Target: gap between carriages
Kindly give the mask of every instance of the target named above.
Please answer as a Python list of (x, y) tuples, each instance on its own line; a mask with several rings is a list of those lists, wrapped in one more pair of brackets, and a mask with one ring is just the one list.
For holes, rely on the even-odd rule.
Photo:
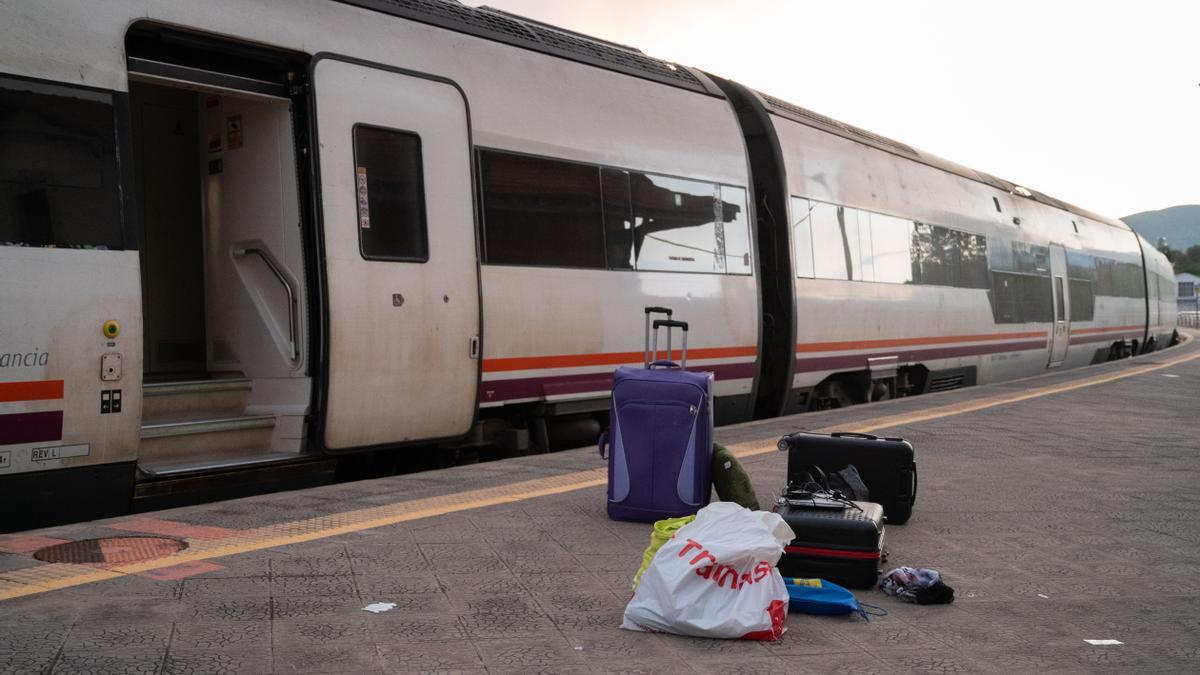
[[(523, 501), (535, 498), (607, 485), (607, 468), (599, 468), (509, 484), (321, 516), (249, 529), (228, 537), (205, 540), (189, 540), (190, 548), (171, 556), (104, 569), (72, 564), (49, 564), (0, 574), (0, 601), (38, 594), (179, 565), (327, 538), (349, 533), (480, 508)], [(1200, 351), (1161, 362), (1015, 393), (1003, 394), (924, 410), (866, 419), (816, 431), (855, 431), (864, 433), (938, 419), (1102, 384), (1176, 366), (1200, 358)], [(773, 440), (754, 440), (728, 446), (737, 457), (743, 458), (777, 451)]]

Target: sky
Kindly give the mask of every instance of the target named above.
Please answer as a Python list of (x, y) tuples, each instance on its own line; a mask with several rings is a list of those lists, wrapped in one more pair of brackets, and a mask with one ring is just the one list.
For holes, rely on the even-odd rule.
[(707, 70), (848, 123), (1114, 218), (1200, 200), (1200, 1), (1018, 0), (991, 3), (978, 0), (515, 0), (469, 1), (465, 4), (489, 6), (641, 49), (649, 55)]

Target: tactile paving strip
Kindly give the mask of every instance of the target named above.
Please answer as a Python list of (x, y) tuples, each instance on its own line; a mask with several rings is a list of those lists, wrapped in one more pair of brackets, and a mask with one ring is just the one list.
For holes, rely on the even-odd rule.
[[(482, 489), (462, 492), (339, 513), (242, 531), (228, 537), (192, 542), (188, 549), (166, 557), (97, 569), (86, 565), (56, 564), (0, 573), (0, 601), (196, 561), (205, 560), (319, 539), (398, 523), (604, 485), (607, 481), (607, 468), (599, 468)], [(1086, 387), (1162, 369), (1200, 358), (1199, 352), (1167, 361), (1017, 393), (1003, 394), (911, 413), (870, 419), (841, 426), (840, 430), (866, 432), (959, 414)], [(741, 458), (777, 451), (775, 442), (754, 441), (731, 446), (730, 450)]]

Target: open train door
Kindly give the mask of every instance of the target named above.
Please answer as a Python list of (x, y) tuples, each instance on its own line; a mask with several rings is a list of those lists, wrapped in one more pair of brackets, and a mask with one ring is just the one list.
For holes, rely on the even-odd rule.
[(480, 335), (480, 287), (473, 204), (470, 129), (467, 105), (461, 90), (448, 81), (330, 56), (319, 56), (313, 61), (311, 82), (314, 89), (328, 320), (325, 404), (323, 408), (322, 439), (327, 450), (338, 451), (462, 436), (470, 430), (477, 407)]
[(1065, 251), (1061, 245), (1050, 244), (1051, 281), (1053, 300), (1053, 321), (1051, 335), (1050, 357), (1047, 368), (1059, 367), (1066, 357), (1070, 336), (1069, 290), (1067, 284), (1067, 267)]

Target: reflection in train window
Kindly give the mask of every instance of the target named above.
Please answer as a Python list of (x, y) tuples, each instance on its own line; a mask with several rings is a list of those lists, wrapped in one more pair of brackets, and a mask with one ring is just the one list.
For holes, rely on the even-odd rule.
[(45, 83), (0, 77), (0, 245), (119, 249), (124, 246), (112, 94)]
[(726, 267), (726, 272), (733, 274), (750, 274), (752, 270), (751, 260), (752, 256), (749, 217), (747, 210), (747, 191), (743, 188), (726, 185), (720, 185), (719, 190), (720, 205), (714, 209), (714, 214), (721, 213), (723, 219), (726, 213), (731, 218), (722, 224), (718, 224), (718, 231), (723, 232)]
[(597, 167), (541, 158), (486, 151), (480, 151), (486, 262), (495, 264), (606, 268), (600, 172)]
[[(741, 204), (721, 200), (721, 187), (712, 183), (629, 172), (630, 192), (633, 209), (634, 241), (637, 269), (684, 272), (749, 273), (747, 221), (745, 217), (744, 190), (733, 197), (743, 199)], [(729, 233), (735, 234), (730, 242)]]
[(894, 283), (913, 283), (911, 253), (914, 231), (914, 221), (870, 212), (870, 228), (873, 247), (872, 264), (875, 281)]
[(601, 173), (607, 266), (614, 269), (633, 269), (635, 264), (632, 207), (630, 197), (629, 172), (620, 170), (604, 168)]
[(481, 203), (485, 264), (495, 264), (738, 274), (752, 273), (749, 221), (745, 189), (711, 182), (659, 176), (639, 172), (480, 149)]
[(793, 225), (793, 240), (795, 251), (796, 276), (810, 278), (814, 277), (814, 267), (811, 229), (812, 211), (818, 204), (802, 198), (791, 197), (791, 217)]
[(365, 259), (414, 262), (425, 262), (429, 259), (423, 190), (421, 140), (416, 134), (355, 124), (353, 129), (359, 241), (361, 254)]
[(818, 279), (854, 279), (854, 260), (858, 251), (852, 249), (852, 243), (858, 243), (858, 212), (853, 209), (827, 204), (813, 203), (811, 220), (812, 224), (813, 272)]

